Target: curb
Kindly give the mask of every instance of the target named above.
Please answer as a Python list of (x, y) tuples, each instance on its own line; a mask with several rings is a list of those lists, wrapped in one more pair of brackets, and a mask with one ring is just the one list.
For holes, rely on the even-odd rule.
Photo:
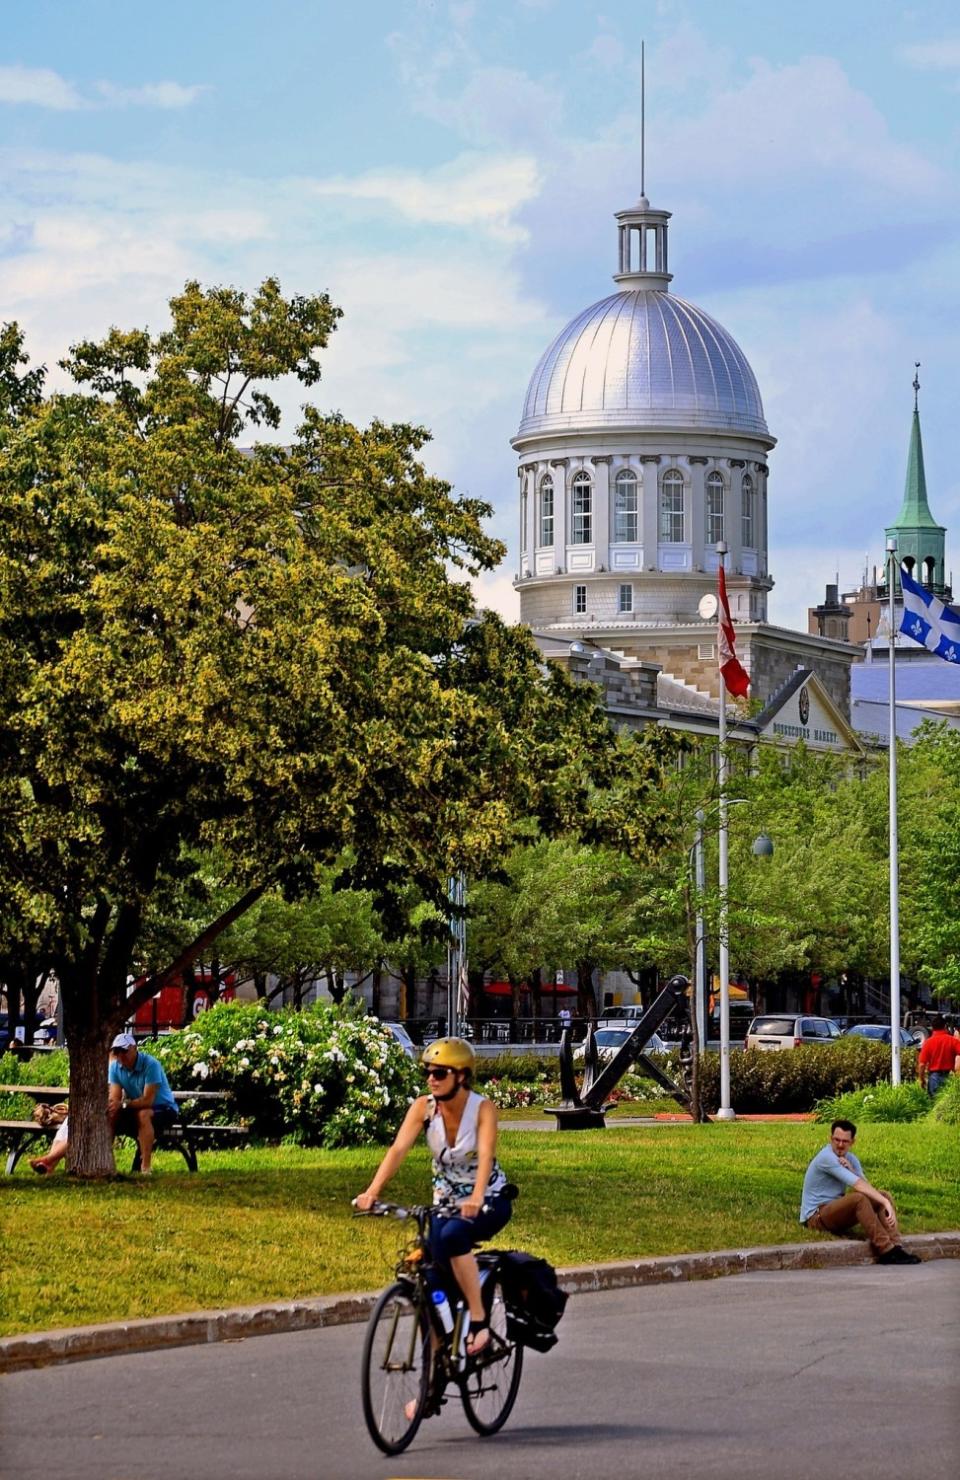
[[(377, 1297), (378, 1292), (312, 1298), (32, 1333), (0, 1339), (0, 1374), (88, 1359), (337, 1326), (365, 1321)], [(718, 1278), (750, 1272), (862, 1266), (872, 1262), (860, 1241), (848, 1239), (647, 1258), (592, 1266), (575, 1266), (558, 1271), (561, 1287), (569, 1293), (581, 1294), (622, 1288)], [(926, 1259), (960, 1258), (960, 1230), (905, 1237), (904, 1246)]]

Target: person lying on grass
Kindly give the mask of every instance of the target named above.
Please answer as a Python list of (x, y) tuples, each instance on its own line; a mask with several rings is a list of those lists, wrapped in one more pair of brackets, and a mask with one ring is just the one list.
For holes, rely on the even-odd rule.
[(799, 1221), (812, 1230), (841, 1235), (857, 1224), (864, 1229), (877, 1262), (884, 1264), (915, 1264), (922, 1261), (902, 1247), (894, 1205), (889, 1193), (875, 1188), (865, 1179), (862, 1167), (852, 1148), (857, 1128), (850, 1120), (839, 1119), (832, 1121), (830, 1142), (809, 1162), (804, 1178)]
[(459, 1215), (434, 1217), (431, 1235), (431, 1256), (435, 1263), (451, 1270), (468, 1306), (470, 1318), (467, 1352), (477, 1356), (490, 1341), (489, 1325), (484, 1307), (474, 1245), (497, 1234), (511, 1218), (511, 1200), (505, 1195), (506, 1179), (496, 1159), (497, 1117), (493, 1103), (471, 1089), (476, 1056), (470, 1044), (459, 1038), (440, 1038), (428, 1046), (422, 1057), (429, 1089), (412, 1103), (390, 1149), (386, 1153), (367, 1189), (356, 1197), (355, 1204), (360, 1211), (369, 1211), (400, 1166), (423, 1130), (433, 1157), (434, 1204), (459, 1203)]

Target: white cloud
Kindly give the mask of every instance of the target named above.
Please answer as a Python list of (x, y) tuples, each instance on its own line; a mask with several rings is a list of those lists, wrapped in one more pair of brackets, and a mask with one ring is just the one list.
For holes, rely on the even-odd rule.
[(59, 111), (64, 111), (104, 107), (143, 106), (164, 109), (176, 109), (188, 106), (207, 89), (204, 85), (184, 85), (170, 80), (131, 87), (121, 86), (108, 81), (98, 81), (93, 86), (94, 97), (86, 97), (72, 84), (51, 69), (28, 68), (15, 66), (0, 66), (0, 102), (12, 105), (31, 105)]
[(883, 114), (866, 94), (855, 87), (834, 58), (813, 56), (782, 67), (755, 59), (749, 79), (740, 87), (728, 87), (711, 95), (698, 115), (673, 120), (670, 131), (669, 176), (729, 186), (780, 186), (788, 179), (794, 192), (815, 188), (824, 191), (843, 182), (865, 186), (889, 199), (891, 189), (914, 197), (934, 194), (943, 184), (942, 173), (917, 150), (893, 138)]
[(165, 81), (132, 87), (119, 86), (110, 82), (103, 81), (96, 84), (96, 90), (106, 104), (113, 106), (143, 106), (164, 109), (177, 109), (189, 106), (208, 89), (206, 85), (183, 85), (173, 81)]
[(483, 573), (471, 583), (478, 608), (493, 610), (510, 623), (519, 621), (520, 613), (519, 595), (513, 588), (511, 575), (501, 566), (497, 571)]
[(84, 107), (83, 100), (75, 88), (52, 70), (28, 68), (16, 66), (0, 66), (0, 103), (31, 105), (58, 110), (70, 110)]
[(595, 63), (604, 70), (613, 70), (621, 66), (625, 57), (625, 48), (620, 38), (607, 30), (602, 30), (594, 38), (585, 55), (587, 60)]
[(409, 221), (465, 227), (477, 224), (502, 241), (520, 241), (526, 236), (511, 220), (515, 212), (538, 192), (540, 175), (531, 156), (493, 156), (465, 155), (430, 172), (374, 171), (353, 178), (339, 177), (306, 183), (306, 188), (316, 195), (385, 203)]
[(960, 37), (943, 39), (938, 41), (912, 44), (903, 48), (901, 54), (910, 65), (922, 70), (938, 70), (945, 71), (960, 70)]

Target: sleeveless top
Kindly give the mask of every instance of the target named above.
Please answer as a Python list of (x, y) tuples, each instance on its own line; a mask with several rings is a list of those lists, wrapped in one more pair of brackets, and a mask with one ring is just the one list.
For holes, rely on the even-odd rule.
[[(478, 1111), (484, 1097), (474, 1091), (470, 1091), (457, 1132), (456, 1143), (448, 1146), (446, 1130), (440, 1109), (432, 1096), (428, 1098), (429, 1109), (426, 1124), (426, 1139), (433, 1156), (433, 1183), (435, 1204), (450, 1198), (460, 1201), (469, 1197), (474, 1191), (478, 1159), (477, 1132)], [(495, 1158), (485, 1193), (489, 1196), (500, 1192), (506, 1184), (506, 1177)]]

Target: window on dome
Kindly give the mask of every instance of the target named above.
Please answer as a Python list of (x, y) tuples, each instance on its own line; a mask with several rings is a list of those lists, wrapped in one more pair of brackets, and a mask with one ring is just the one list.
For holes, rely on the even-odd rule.
[(627, 469), (617, 474), (615, 485), (614, 541), (619, 543), (626, 542), (636, 542), (638, 538), (638, 481), (635, 473)]
[(742, 531), (742, 543), (745, 548), (751, 549), (755, 548), (755, 518), (754, 487), (752, 477), (748, 474), (742, 478), (741, 493)]
[(571, 488), (572, 493), (571, 508), (571, 544), (592, 544), (592, 486), (589, 476), (585, 473), (578, 473), (573, 480)]
[(618, 610), (620, 614), (631, 614), (633, 611), (633, 585), (629, 583), (624, 583), (619, 585), (618, 606)]
[(586, 614), (587, 590), (586, 585), (578, 585), (574, 587), (574, 614), (581, 615)]
[(713, 472), (706, 478), (706, 539), (709, 547), (725, 539), (724, 528), (724, 489), (722, 476), (717, 472)]
[(684, 543), (684, 490), (683, 475), (675, 468), (664, 473), (661, 483), (660, 516), (660, 541), (666, 543)]
[(551, 477), (544, 477), (540, 483), (539, 496), (539, 546), (544, 547), (551, 547), (554, 542), (554, 494), (553, 483)]

